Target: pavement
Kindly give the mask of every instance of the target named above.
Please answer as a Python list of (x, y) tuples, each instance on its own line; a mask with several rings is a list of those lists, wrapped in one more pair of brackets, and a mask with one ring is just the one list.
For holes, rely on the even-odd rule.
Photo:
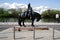
[[(56, 23), (50, 22), (52, 23), (48, 23), (44, 22), (46, 23), (41, 22), (43, 23), (39, 22), (34, 22), (34, 25), (60, 25), (60, 23)], [(0, 22), (0, 25), (18, 25), (18, 22)], [(30, 25), (32, 23), (30, 22), (25, 22), (26, 25)]]
[[(0, 22), (0, 31), (2, 31), (15, 26), (19, 26), (18, 23), (19, 22)], [(53, 28), (55, 27), (55, 29), (60, 31), (60, 23), (46, 23), (36, 22), (33, 24), (39, 27), (40, 26), (48, 26), (46, 27), (50, 28), (48, 27)], [(25, 22), (25, 26), (26, 25), (30, 26), (31, 25), (31, 21), (29, 24), (29, 22)]]
[[(53, 40), (53, 30), (54, 29), (50, 28), (48, 29), (50, 30), (35, 30), (35, 40)], [(15, 31), (15, 40), (34, 40), (33, 37), (34, 33), (33, 35), (33, 31), (23, 30), (21, 31)], [(0, 40), (14, 40), (14, 33), (13, 28), (10, 28), (5, 30), (1, 32), (0, 33)], [(54, 36), (54, 40), (60, 40), (60, 31), (56, 30), (54, 30), (55, 31)]]
[[(54, 36), (54, 40), (60, 40), (60, 23), (33, 23), (37, 26), (40, 27), (41, 26), (45, 26), (49, 28), (49, 30), (35, 30), (35, 40), (53, 40), (53, 28), (55, 28), (54, 32), (55, 30)], [(0, 29), (4, 28), (3, 31), (0, 31), (0, 40), (14, 40), (14, 34), (13, 27), (18, 26), (18, 23), (16, 22), (9, 22), (5, 23), (4, 21), (4, 23), (0, 22)], [(15, 40), (34, 40), (33, 37), (34, 33), (33, 35), (33, 31), (23, 30), (21, 31), (15, 31)], [(24, 23), (29, 26), (31, 23)]]

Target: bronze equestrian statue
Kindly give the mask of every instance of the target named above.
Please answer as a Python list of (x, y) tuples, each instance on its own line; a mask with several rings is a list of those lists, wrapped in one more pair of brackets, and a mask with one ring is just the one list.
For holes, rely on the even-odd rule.
[(36, 21), (39, 21), (41, 19), (41, 15), (38, 13), (33, 11), (31, 6), (29, 5), (31, 4), (28, 4), (28, 7), (27, 11), (24, 12), (19, 15), (18, 19), (18, 23), (21, 27), (22, 25), (21, 24), (22, 22), (24, 27), (25, 26), (24, 22), (27, 18), (28, 19), (32, 20), (32, 24), (30, 25), (34, 26), (34, 20), (37, 19)]

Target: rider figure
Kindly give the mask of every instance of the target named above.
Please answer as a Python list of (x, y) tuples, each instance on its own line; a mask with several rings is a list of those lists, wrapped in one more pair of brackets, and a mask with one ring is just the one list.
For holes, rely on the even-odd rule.
[[(30, 7), (30, 3), (28, 4), (27, 15), (30, 15), (31, 16), (33, 11), (31, 5)], [(30, 12), (32, 13), (29, 13)]]

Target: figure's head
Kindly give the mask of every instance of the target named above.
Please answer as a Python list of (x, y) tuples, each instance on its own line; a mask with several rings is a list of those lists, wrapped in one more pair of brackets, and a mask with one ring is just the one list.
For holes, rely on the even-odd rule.
[(28, 7), (29, 9), (31, 6), (29, 2)]

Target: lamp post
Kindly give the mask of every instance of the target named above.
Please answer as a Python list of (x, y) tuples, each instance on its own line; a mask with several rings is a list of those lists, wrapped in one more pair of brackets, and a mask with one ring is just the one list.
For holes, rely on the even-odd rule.
[[(14, 28), (13, 32), (13, 36), (14, 40), (15, 40), (15, 26), (12, 28)], [(9, 14), (12, 14), (11, 10), (10, 12), (9, 10)], [(12, 24), (12, 26), (13, 26), (13, 25)]]
[[(54, 36), (55, 32), (54, 29), (55, 31), (55, 27), (53, 25), (53, 40), (55, 40)], [(59, 14), (56, 14), (56, 19), (59, 24)]]
[(33, 26), (33, 39), (35, 40), (35, 26)]

